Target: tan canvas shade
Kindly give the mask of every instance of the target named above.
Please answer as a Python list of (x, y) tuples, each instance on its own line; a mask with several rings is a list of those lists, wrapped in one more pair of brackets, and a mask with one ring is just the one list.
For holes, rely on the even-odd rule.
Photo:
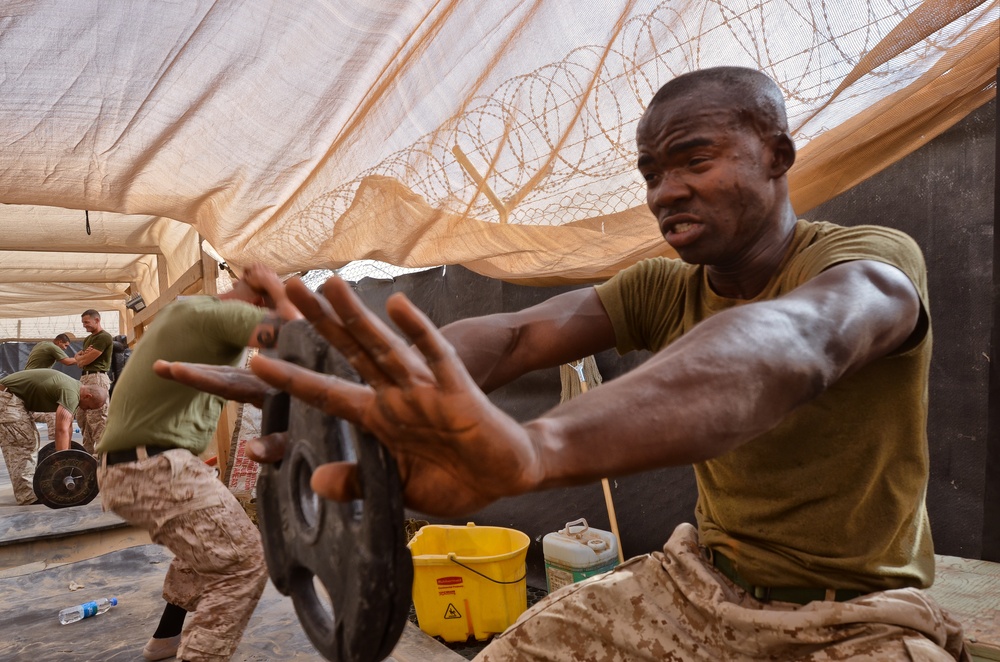
[(999, 0), (784, 0), (723, 2), (611, 0), (587, 3), (558, 0), (483, 3), (478, 0), (375, 0), (315, 2), (82, 2), (28, 0), (0, 8), (0, 203), (0, 318), (18, 319), (77, 314), (85, 303), (130, 317), (123, 302), (139, 292), (148, 302), (193, 286), (192, 267), (210, 281), (216, 275), (203, 246), (235, 268), (260, 259), (283, 273), (342, 266), (358, 259), (376, 259), (406, 268), (459, 263), (484, 275), (524, 283), (593, 282), (645, 256), (669, 253), (644, 205), (644, 189), (635, 169), (634, 127), (651, 95), (665, 82), (684, 71), (727, 63), (760, 68), (783, 88), (799, 157), (791, 176), (793, 201), (801, 212), (833, 197), (925, 143), (996, 95), (996, 69), (1000, 63)]

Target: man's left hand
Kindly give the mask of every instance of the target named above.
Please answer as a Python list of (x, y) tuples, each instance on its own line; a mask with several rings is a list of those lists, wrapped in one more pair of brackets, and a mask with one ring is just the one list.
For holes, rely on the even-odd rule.
[(152, 367), (157, 375), (227, 399), (262, 407), (267, 392), (276, 392), (268, 384), (247, 370), (230, 366), (224, 366), (157, 360)]

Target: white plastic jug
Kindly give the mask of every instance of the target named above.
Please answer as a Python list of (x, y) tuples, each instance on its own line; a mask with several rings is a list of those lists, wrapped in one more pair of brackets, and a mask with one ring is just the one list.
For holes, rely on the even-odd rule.
[(547, 586), (550, 593), (562, 587), (613, 569), (618, 563), (618, 543), (613, 533), (589, 527), (585, 519), (581, 518), (567, 523), (564, 529), (545, 535), (542, 540)]

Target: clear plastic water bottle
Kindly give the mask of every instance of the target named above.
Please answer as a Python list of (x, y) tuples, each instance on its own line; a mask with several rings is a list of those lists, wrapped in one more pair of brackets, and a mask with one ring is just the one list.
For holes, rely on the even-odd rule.
[(118, 602), (116, 597), (109, 598), (102, 598), (72, 607), (65, 608), (59, 612), (59, 617), (60, 623), (64, 625), (76, 622), (80, 620), (106, 612), (113, 606), (117, 606)]

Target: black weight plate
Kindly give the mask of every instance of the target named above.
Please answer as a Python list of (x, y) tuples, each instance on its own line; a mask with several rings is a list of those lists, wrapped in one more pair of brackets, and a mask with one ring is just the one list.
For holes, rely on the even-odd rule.
[[(281, 463), (263, 466), (258, 482), (258, 513), (270, 576), (278, 591), (290, 596), (303, 627), (315, 647), (331, 662), (378, 662), (388, 657), (403, 631), (410, 606), (413, 574), (412, 557), (406, 545), (402, 491), (395, 461), (373, 436), (362, 433), (350, 424), (281, 393), (267, 397), (263, 409), (262, 434), (288, 430), (289, 449)], [(279, 357), (317, 371), (359, 381), (348, 363), (304, 319), (285, 325), (278, 340)], [(364, 499), (342, 505), (316, 496), (308, 485), (314, 469), (324, 463), (342, 460), (357, 462)]]
[[(51, 453), (56, 452), (56, 447), (55, 442), (50, 442), (39, 449), (37, 457), (37, 462), (41, 462), (51, 454)], [(71, 449), (79, 450), (86, 452), (86, 448), (81, 444), (71, 440)]]
[(49, 507), (55, 509), (83, 505), (93, 500), (98, 493), (97, 472), (98, 464), (95, 457), (83, 450), (70, 449), (51, 453), (36, 466), (33, 482), (33, 489), (40, 502)]

